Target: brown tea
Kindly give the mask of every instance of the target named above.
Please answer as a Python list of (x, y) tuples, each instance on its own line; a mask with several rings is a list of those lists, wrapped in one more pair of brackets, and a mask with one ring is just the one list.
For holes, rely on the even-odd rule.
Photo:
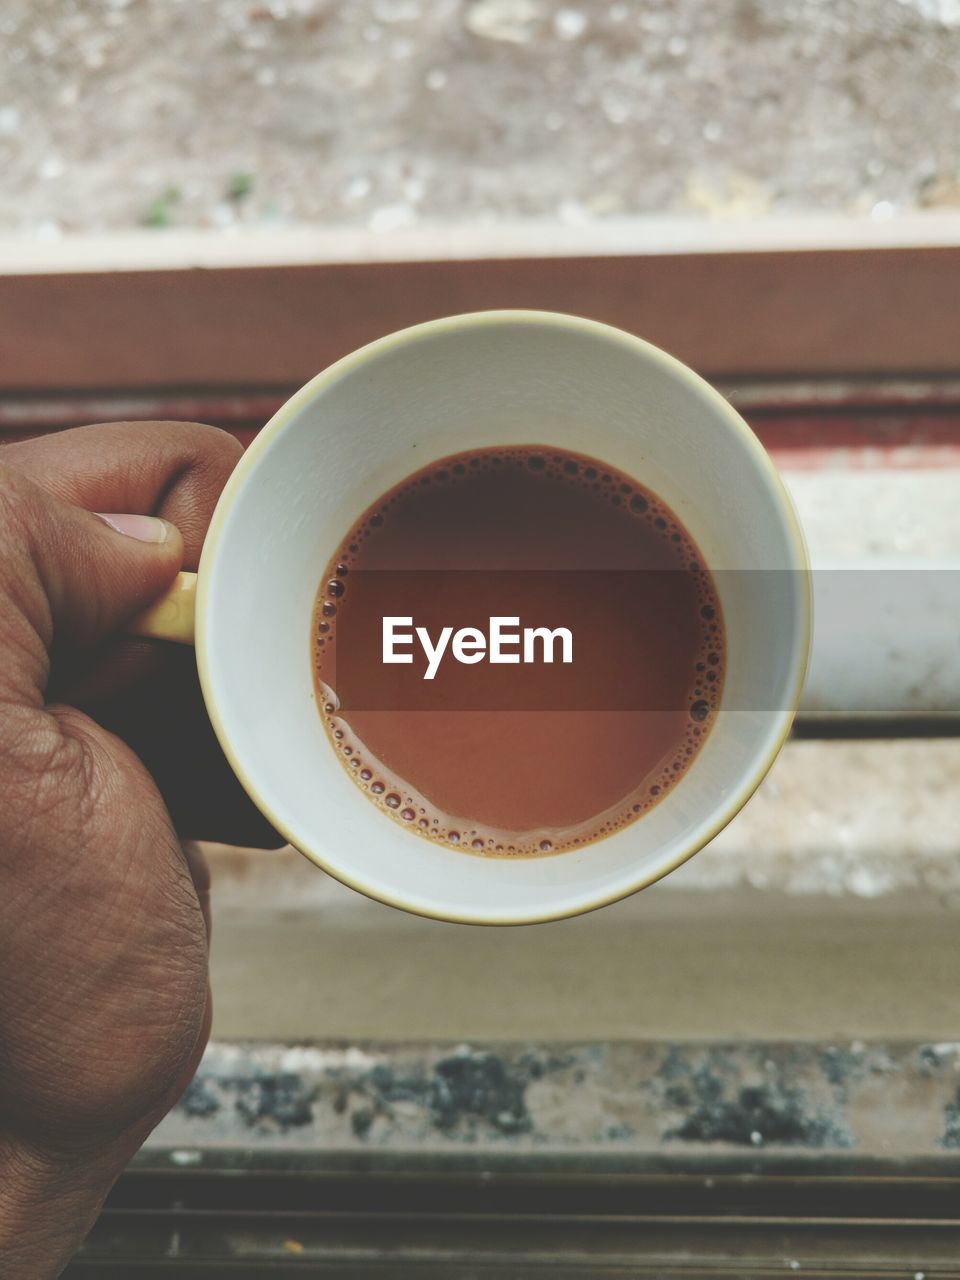
[(641, 484), (596, 459), (544, 447), (522, 446), (473, 451), (434, 462), (387, 493), (357, 520), (326, 569), (314, 611), (312, 640), (317, 697), (331, 742), (352, 778), (385, 813), (422, 836), (478, 855), (537, 856), (582, 847), (641, 817), (677, 784), (707, 736), (720, 701), (725, 661), (722, 615), (714, 583), (700, 553), (674, 512)]

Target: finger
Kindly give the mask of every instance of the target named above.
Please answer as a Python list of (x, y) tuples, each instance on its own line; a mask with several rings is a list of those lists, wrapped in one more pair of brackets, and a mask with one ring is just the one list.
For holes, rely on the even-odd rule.
[(157, 518), (123, 514), (108, 521), (53, 497), (15, 471), (0, 466), (0, 591), (8, 603), (3, 611), (4, 649), (8, 655), (4, 675), (27, 676), (42, 692), (49, 672), (47, 654), (55, 637), (75, 645), (94, 645), (120, 628), (122, 624), (160, 595), (171, 583), (182, 562), (183, 545), (177, 528)]
[[(205, 533), (221, 491), (242, 450), (237, 441), (222, 430), (201, 424), (178, 422), (122, 422), (87, 426), (3, 446), (0, 461), (32, 479), (39, 486), (63, 500), (94, 511), (148, 513), (162, 517), (179, 529), (184, 544), (182, 568), (197, 569)], [(171, 663), (168, 648), (151, 642), (119, 636), (97, 653), (74, 653), (58, 662), (56, 696), (100, 718), (102, 704), (111, 697), (124, 696), (142, 682), (156, 677)]]
[(91, 425), (3, 446), (0, 461), (28, 476), (47, 491), (65, 501), (93, 511), (148, 513), (163, 517), (179, 529), (184, 543), (183, 568), (196, 570), (205, 534), (221, 491), (243, 450), (237, 441), (226, 432), (207, 425), (181, 422), (123, 422)]
[[(171, 646), (117, 635), (93, 652), (59, 655), (54, 669), (56, 698), (83, 709), (130, 744), (155, 776), (179, 830), (193, 836), (226, 839), (239, 843), (272, 846), (282, 843), (243, 792), (217, 743), (206, 714), (192, 654)], [(243, 450), (233, 438), (215, 428), (189, 423), (118, 423), (85, 427), (0, 448), (0, 461), (31, 477), (47, 491), (76, 504), (104, 511), (151, 512), (173, 522), (185, 534), (183, 567), (196, 569), (206, 528), (222, 487)]]

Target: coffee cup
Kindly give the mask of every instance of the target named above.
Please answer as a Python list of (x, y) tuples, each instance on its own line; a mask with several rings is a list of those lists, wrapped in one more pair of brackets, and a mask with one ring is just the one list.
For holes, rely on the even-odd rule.
[[(290, 843), (329, 874), (372, 898), (424, 916), (469, 923), (518, 924), (565, 918), (615, 901), (657, 881), (702, 848), (734, 817), (763, 779), (789, 732), (806, 670), (811, 622), (808, 560), (795, 510), (769, 457), (744, 421), (723, 397), (683, 364), (637, 337), (593, 321), (554, 313), (503, 311), (443, 318), (381, 338), (321, 372), (282, 406), (247, 449), (225, 487), (210, 523), (197, 575), (185, 574), (134, 626), (139, 634), (194, 644), (206, 708), (222, 748), (250, 798)], [(726, 628), (726, 676), (715, 722), (693, 762), (667, 796), (642, 817), (594, 843), (550, 857), (518, 859), (475, 857), (419, 837), (384, 816), (355, 785), (331, 748), (317, 704), (311, 649), (311, 619), (320, 576), (348, 528), (377, 498), (421, 467), (461, 451), (520, 444), (544, 445), (601, 459), (655, 492), (683, 520), (715, 579)]]

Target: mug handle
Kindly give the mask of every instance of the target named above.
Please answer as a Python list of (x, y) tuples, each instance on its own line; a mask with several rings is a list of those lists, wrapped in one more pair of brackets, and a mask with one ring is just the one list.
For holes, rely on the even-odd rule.
[(125, 628), (128, 634), (190, 645), (194, 644), (195, 628), (195, 603), (197, 583), (197, 574), (192, 572), (180, 572), (169, 589), (150, 606), (132, 619)]

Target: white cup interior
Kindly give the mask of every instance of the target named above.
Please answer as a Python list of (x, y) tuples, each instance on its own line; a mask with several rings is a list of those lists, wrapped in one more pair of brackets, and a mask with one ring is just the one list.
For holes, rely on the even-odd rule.
[[(703, 381), (659, 350), (615, 329), (565, 316), (510, 312), (451, 318), (392, 335), (339, 362), (294, 395), (261, 433), (232, 476), (213, 521), (201, 565), (196, 642), (204, 691), (215, 728), (241, 780), (269, 819), (301, 851), (337, 877), (384, 902), (445, 919), (507, 923), (558, 918), (614, 900), (660, 877), (705, 844), (741, 806), (767, 770), (790, 724), (805, 665), (809, 626), (805, 551), (789, 499), (764, 451), (730, 406)], [(524, 860), (480, 858), (432, 843), (389, 819), (363, 795), (336, 758), (316, 707), (311, 668), (311, 611), (324, 568), (353, 521), (388, 488), (432, 461), (467, 448), (524, 443), (551, 445), (595, 456), (654, 489), (684, 521), (712, 570), (727, 570), (717, 577), (727, 632), (727, 676), (717, 721), (691, 768), (658, 805), (635, 823), (580, 851)]]

